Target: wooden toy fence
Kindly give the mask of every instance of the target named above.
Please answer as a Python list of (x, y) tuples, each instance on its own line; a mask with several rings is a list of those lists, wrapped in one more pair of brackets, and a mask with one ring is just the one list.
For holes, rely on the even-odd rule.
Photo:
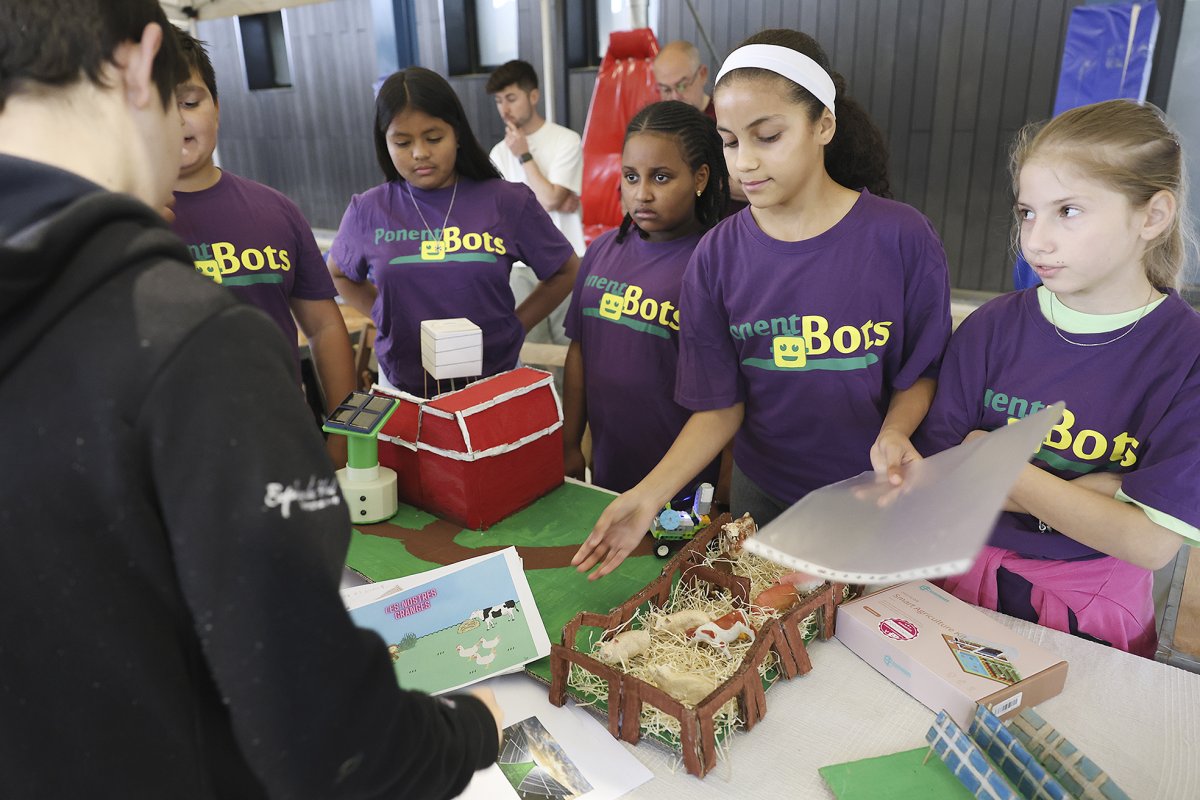
[(804, 642), (802, 622), (817, 609), (823, 613), (818, 634), (822, 640), (833, 636), (836, 607), (842, 599), (844, 584), (828, 584), (778, 619), (770, 619), (759, 630), (736, 672), (693, 708), (687, 706), (659, 688), (575, 648), (580, 627), (589, 626), (608, 631), (627, 624), (640, 606), (649, 602), (662, 609), (668, 601), (676, 574), (687, 587), (705, 581), (713, 592), (728, 591), (736, 607), (749, 607), (750, 580), (702, 565), (710, 543), (721, 534), (721, 525), (730, 521), (728, 513), (718, 518), (685, 546), (654, 581), (609, 614), (581, 612), (564, 627), (561, 644), (552, 644), (550, 702), (559, 707), (565, 703), (571, 663), (606, 681), (608, 690), (608, 730), (613, 737), (635, 744), (641, 739), (641, 706), (645, 702), (679, 721), (681, 750), (687, 771), (701, 778), (716, 765), (716, 731), (714, 716), (731, 698), (737, 697), (739, 714), (747, 730), (753, 728), (766, 712), (765, 690), (758, 670), (771, 652), (777, 653), (780, 674), (788, 680), (813, 669)]

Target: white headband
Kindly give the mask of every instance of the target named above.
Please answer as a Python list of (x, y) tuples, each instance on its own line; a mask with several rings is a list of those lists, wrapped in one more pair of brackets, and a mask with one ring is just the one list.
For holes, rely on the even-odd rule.
[(811, 58), (788, 47), (764, 44), (752, 44), (738, 48), (725, 59), (717, 75), (715, 83), (719, 83), (723, 76), (736, 69), (757, 68), (768, 70), (791, 80), (810, 92), (836, 117), (834, 102), (836, 91), (833, 80), (829, 73)]

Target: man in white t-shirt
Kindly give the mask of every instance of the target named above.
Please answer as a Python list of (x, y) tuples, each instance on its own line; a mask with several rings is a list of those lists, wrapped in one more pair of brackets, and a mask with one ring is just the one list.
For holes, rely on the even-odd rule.
[[(572, 130), (545, 120), (536, 109), (540, 95), (537, 75), (530, 63), (514, 59), (497, 68), (489, 78), (485, 90), (495, 98), (497, 110), (506, 126), (506, 137), (492, 148), (490, 158), (506, 180), (524, 183), (530, 187), (555, 224), (572, 244), (580, 257), (585, 250), (579, 199), (582, 181), (583, 161), (580, 136)], [(545, 343), (568, 344), (563, 327), (563, 320), (570, 300), (569, 296), (550, 316), (527, 334), (527, 341)], [(518, 262), (513, 267), (510, 282), (518, 305), (537, 285), (537, 278), (527, 266)]]

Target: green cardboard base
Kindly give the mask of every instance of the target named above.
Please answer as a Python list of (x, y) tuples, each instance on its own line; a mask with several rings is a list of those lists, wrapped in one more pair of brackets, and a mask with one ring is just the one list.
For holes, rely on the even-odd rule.
[(821, 767), (819, 772), (838, 800), (970, 800), (975, 796), (964, 787), (936, 755), (929, 756), (928, 762), (921, 764), (930, 748), (924, 747), (889, 755)]
[[(565, 483), (527, 507), (483, 532), (458, 528), (416, 508), (401, 504), (395, 516), (385, 523), (355, 528), (351, 541), (346, 566), (372, 581), (388, 580), (417, 573), (510, 546), (516, 545), (550, 641), (560, 642), (564, 625), (582, 610), (605, 613), (624, 602), (657, 577), (668, 562), (652, 555), (650, 537), (614, 573), (594, 582), (570, 566), (570, 559), (614, 495), (583, 484)], [(551, 675), (548, 657), (528, 665), (527, 670), (548, 683)]]

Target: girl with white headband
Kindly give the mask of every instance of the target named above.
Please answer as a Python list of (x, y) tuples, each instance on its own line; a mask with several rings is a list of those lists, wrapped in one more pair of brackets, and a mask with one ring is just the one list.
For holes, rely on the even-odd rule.
[(864, 111), (844, 94), (842, 77), (830, 71), (825, 53), (810, 36), (787, 30), (767, 30), (748, 39), (727, 58), (717, 77), (714, 102), (731, 178), (740, 181), (751, 205), (709, 232), (694, 252), (680, 293), (681, 329), (675, 401), (694, 412), (669, 452), (646, 478), (608, 506), (573, 561), (582, 572), (600, 563), (592, 579), (611, 572), (639, 543), (658, 509), (732, 438), (735, 464), (730, 508), (737, 514), (748, 510), (761, 525), (812, 490), (875, 467), (899, 484), (905, 463), (920, 458), (908, 439), (927, 411), (950, 328), (948, 270), (941, 242), (926, 218), (910, 207), (887, 199), (886, 145)]

